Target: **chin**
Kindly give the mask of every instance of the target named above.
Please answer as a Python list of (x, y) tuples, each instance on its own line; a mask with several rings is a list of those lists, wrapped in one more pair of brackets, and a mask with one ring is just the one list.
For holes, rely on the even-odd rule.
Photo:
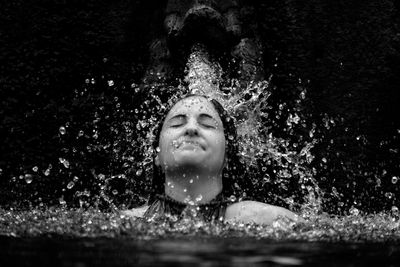
[(178, 166), (201, 166), (204, 161), (202, 159), (189, 157), (183, 157), (181, 158), (176, 158), (175, 160), (175, 164)]
[(195, 149), (180, 149), (176, 150), (173, 154), (173, 157), (176, 159), (180, 158), (201, 159), (207, 157), (207, 153), (203, 150), (199, 148)]

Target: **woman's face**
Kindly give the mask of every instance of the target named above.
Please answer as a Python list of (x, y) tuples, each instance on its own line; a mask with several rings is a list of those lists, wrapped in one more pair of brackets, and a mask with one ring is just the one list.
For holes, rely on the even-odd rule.
[(178, 172), (186, 169), (198, 169), (216, 176), (222, 172), (225, 156), (225, 139), (223, 125), (221, 120), (213, 105), (205, 98), (200, 96), (191, 96), (176, 103), (167, 115), (162, 127), (159, 144), (159, 151), (156, 163), (160, 165), (164, 172), (169, 173)]

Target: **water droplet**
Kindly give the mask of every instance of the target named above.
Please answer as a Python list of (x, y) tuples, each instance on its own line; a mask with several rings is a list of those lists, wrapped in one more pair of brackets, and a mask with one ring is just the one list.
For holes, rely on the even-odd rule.
[(229, 201), (234, 202), (236, 201), (236, 197), (233, 195), (232, 194), (229, 198)]
[(66, 205), (66, 201), (65, 201), (63, 196), (59, 198), (59, 201), (60, 205)]
[(196, 202), (200, 202), (203, 198), (202, 194), (201, 196), (200, 194), (195, 200)]
[(391, 199), (393, 198), (394, 194), (391, 192), (386, 192), (385, 195), (386, 198)]
[(67, 188), (70, 189), (72, 189), (74, 187), (75, 183), (72, 181), (71, 181), (67, 184)]
[(63, 158), (59, 158), (59, 163), (60, 161), (61, 165), (62, 163), (65, 168), (69, 168), (70, 164), (69, 161)]
[(392, 181), (393, 184), (396, 184), (398, 182), (399, 178), (400, 177), (394, 176), (393, 176), (391, 181)]
[(322, 162), (324, 163), (327, 163), (327, 159), (325, 158), (326, 157), (322, 158)]
[(25, 177), (25, 182), (28, 184), (32, 183), (33, 179), (33, 176), (30, 174), (25, 174), (24, 179)]
[(179, 142), (177, 140), (173, 140), (172, 142), (172, 146), (175, 148), (178, 148), (179, 146)]
[(110, 87), (114, 85), (114, 81), (113, 80), (109, 80), (108, 82), (108, 86), (110, 86)]
[(142, 169), (138, 169), (136, 172), (136, 176), (141, 176), (143, 172), (143, 170)]
[(60, 126), (59, 131), (61, 135), (67, 134), (66, 133), (66, 128), (64, 126)]
[(189, 179), (191, 180), (188, 182), (192, 184), (194, 181), (193, 179)]
[(353, 207), (349, 210), (349, 211), (351, 215), (356, 216), (358, 216), (360, 212), (357, 208)]
[(399, 210), (397, 206), (392, 206), (391, 210), (391, 214), (395, 219), (399, 219), (400, 215), (400, 214)]
[(332, 187), (332, 192), (334, 196), (338, 197), (339, 195), (337, 190), (336, 187)]
[(35, 172), (39, 171), (38, 170), (38, 167), (36, 166), (35, 166), (31, 169)]
[(45, 170), (44, 174), (45, 176), (49, 176), (50, 174), (50, 169), (49, 168)]

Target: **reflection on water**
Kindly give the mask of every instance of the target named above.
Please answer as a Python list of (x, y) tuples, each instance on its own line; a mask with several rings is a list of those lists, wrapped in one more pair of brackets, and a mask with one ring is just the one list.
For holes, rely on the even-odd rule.
[(113, 239), (99, 238), (95, 239), (85, 238), (80, 239), (68, 238), (55, 238), (13, 239), (1, 237), (0, 242), (0, 262), (3, 266), (7, 265), (20, 266), (51, 266), (181, 266), (185, 265), (198, 266), (290, 266), (312, 265), (319, 266), (363, 266), (367, 265), (386, 266), (395, 265), (400, 257), (399, 248), (393, 245), (363, 244), (344, 244), (289, 242), (277, 243), (263, 240), (243, 239), (226, 239), (204, 238), (199, 239), (181, 238), (173, 240), (139, 241), (127, 238), (121, 239)]

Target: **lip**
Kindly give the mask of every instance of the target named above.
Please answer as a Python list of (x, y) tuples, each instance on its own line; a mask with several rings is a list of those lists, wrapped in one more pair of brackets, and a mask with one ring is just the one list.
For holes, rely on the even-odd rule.
[(191, 150), (195, 150), (201, 148), (198, 144), (193, 143), (189, 143), (185, 142), (186, 143), (182, 143), (182, 145), (178, 148), (180, 149), (186, 150), (185, 149)]
[(204, 147), (200, 144), (202, 143), (192, 140), (183, 140), (179, 142), (177, 148), (188, 147), (188, 148), (193, 147), (198, 147), (202, 149), (204, 149)]

